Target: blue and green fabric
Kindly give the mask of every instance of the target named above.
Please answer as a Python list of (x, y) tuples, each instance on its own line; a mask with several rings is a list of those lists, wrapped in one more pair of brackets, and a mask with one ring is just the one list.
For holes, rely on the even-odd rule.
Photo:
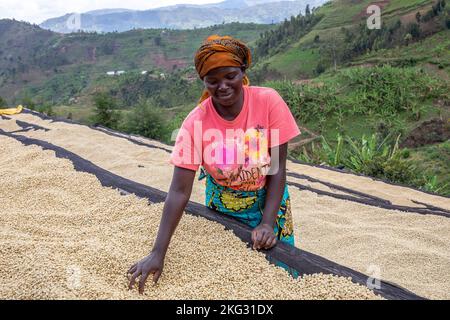
[[(206, 206), (215, 211), (232, 217), (245, 224), (253, 228), (257, 227), (261, 222), (267, 194), (266, 187), (256, 191), (245, 191), (235, 190), (218, 184), (211, 175), (210, 176), (202, 167), (201, 170), (199, 180), (206, 179)], [(274, 230), (278, 240), (293, 246), (295, 245), (295, 241), (293, 229), (293, 223), (289, 193), (287, 184), (286, 184), (275, 225)], [(294, 277), (298, 277), (298, 273), (280, 262), (275, 265), (283, 267)]]

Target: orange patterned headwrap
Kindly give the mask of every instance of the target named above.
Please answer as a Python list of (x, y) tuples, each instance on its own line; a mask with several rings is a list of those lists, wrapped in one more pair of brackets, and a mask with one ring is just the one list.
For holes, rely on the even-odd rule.
[[(242, 67), (247, 69), (251, 66), (252, 58), (250, 49), (242, 42), (229, 36), (222, 37), (217, 35), (214, 35), (207, 38), (195, 55), (195, 67), (201, 79), (205, 77), (209, 71), (221, 67)], [(205, 101), (209, 96), (209, 92), (205, 90), (199, 102)], [(246, 75), (243, 81), (243, 85), (248, 85), (251, 83)]]

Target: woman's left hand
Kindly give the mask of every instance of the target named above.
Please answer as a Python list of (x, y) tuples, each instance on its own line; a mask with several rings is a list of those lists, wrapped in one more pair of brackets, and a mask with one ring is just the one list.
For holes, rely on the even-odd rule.
[(267, 250), (272, 248), (276, 245), (277, 241), (276, 235), (275, 235), (273, 227), (267, 224), (260, 224), (259, 226), (255, 228), (252, 232), (252, 236), (253, 248), (255, 250), (265, 249)]

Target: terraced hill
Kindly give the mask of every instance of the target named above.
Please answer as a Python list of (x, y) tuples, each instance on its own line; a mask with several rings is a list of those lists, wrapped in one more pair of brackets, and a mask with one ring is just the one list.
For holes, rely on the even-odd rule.
[[(390, 27), (396, 23), (400, 22), (400, 29), (407, 30), (415, 23), (422, 34), (422, 40), (435, 33), (445, 29), (445, 14), (437, 18), (431, 18), (425, 22), (424, 18), (419, 24), (416, 17), (418, 13), (423, 18), (436, 5), (437, 1), (433, 0), (414, 0), (410, 1), (398, 0), (385, 0), (381, 1), (365, 0), (335, 0), (327, 3), (317, 9), (314, 14), (322, 19), (308, 32), (299, 39), (286, 38), (279, 47), (272, 48), (271, 54), (259, 62), (257, 69), (266, 64), (272, 71), (280, 74), (289, 79), (300, 79), (317, 77), (317, 65), (332, 69), (335, 62), (339, 68), (344, 66), (354, 59), (345, 58), (344, 52), (351, 41), (361, 37), (365, 33), (369, 33), (366, 22), (373, 13), (367, 11), (368, 7), (372, 5), (379, 6), (381, 15), (380, 20), (383, 27)], [(407, 33), (406, 31), (402, 38), (391, 39), (392, 45), (399, 57), (391, 56), (395, 61), (410, 58), (415, 59), (411, 56), (412, 50), (407, 49), (403, 38)], [(419, 55), (428, 59), (438, 58), (433, 49), (421, 42), (417, 45), (424, 51)], [(371, 55), (383, 56), (385, 52), (378, 50), (383, 48), (367, 47), (366, 51), (371, 51)], [(368, 37), (374, 39), (377, 30), (373, 31)], [(441, 49), (440, 54), (448, 54), (448, 50)], [(358, 55), (363, 55), (367, 52), (363, 49)], [(444, 32), (440, 37), (447, 37)], [(361, 43), (362, 48), (366, 45)]]

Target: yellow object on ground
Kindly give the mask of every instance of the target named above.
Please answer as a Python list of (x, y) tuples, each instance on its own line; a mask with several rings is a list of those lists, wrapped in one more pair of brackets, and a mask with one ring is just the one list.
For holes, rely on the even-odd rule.
[(0, 115), (12, 115), (21, 113), (23, 109), (23, 107), (24, 106), (20, 105), (15, 108), (5, 109), (0, 109)]

